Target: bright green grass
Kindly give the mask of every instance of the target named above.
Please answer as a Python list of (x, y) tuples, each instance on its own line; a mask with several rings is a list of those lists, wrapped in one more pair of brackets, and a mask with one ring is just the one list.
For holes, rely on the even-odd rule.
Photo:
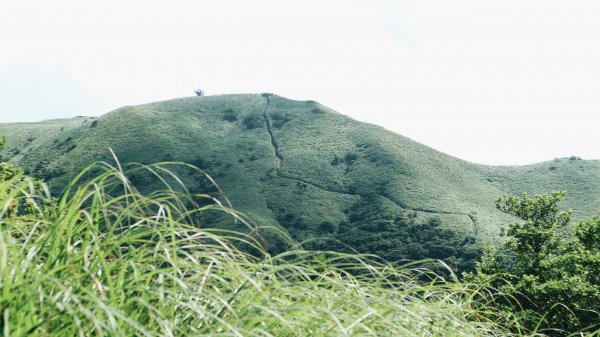
[[(3, 336), (346, 336), (505, 336), (510, 334), (498, 324), (515, 326), (509, 321), (502, 321), (473, 300), (477, 292), (457, 283), (419, 283), (416, 278), (427, 274), (412, 267), (398, 268), (374, 262), (363, 256), (294, 250), (273, 257), (265, 253), (252, 235), (198, 227), (193, 219), (204, 212), (225, 212), (234, 221), (244, 221), (234, 210), (217, 203), (198, 208), (185, 206), (204, 196), (176, 192), (177, 178), (172, 175), (172, 165), (161, 164), (138, 168), (151, 171), (166, 184), (163, 189), (147, 196), (137, 191), (120, 168), (101, 163), (94, 166), (102, 172), (87, 180), (85, 171), (78, 175), (58, 202), (51, 217), (28, 216), (7, 217), (4, 210), (0, 215), (0, 325)], [(0, 184), (2, 210), (19, 197), (40, 204), (48, 197), (34, 191), (26, 178)], [(250, 255), (235, 247), (253, 247), (256, 254)]]

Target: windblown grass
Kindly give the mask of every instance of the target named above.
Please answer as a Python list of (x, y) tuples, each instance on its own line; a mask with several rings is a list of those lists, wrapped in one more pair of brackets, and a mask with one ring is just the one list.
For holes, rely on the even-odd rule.
[[(417, 280), (426, 272), (410, 266), (399, 268), (373, 261), (364, 256), (308, 251), (299, 249), (272, 256), (262, 249), (251, 223), (247, 234), (201, 227), (195, 220), (201, 213), (217, 211), (230, 215), (232, 221), (244, 221), (240, 215), (218, 200), (199, 208), (194, 201), (208, 196), (185, 193), (184, 186), (172, 187), (180, 182), (165, 163), (140, 168), (154, 173), (165, 185), (165, 191), (144, 195), (130, 184), (123, 169), (100, 162), (81, 173), (46, 215), (34, 215), (8, 216), (7, 209), (17, 199), (27, 199), (32, 209), (49, 202), (45, 193), (36, 192), (33, 184), (23, 178), (0, 184), (2, 213), (0, 217), (0, 325), (4, 336), (336, 336), (356, 335), (385, 336), (505, 336), (510, 334), (490, 317), (494, 317), (472, 299), (476, 291), (455, 283), (443, 283), (438, 279), (427, 284)], [(83, 179), (99, 169), (102, 171), (87, 179)]]

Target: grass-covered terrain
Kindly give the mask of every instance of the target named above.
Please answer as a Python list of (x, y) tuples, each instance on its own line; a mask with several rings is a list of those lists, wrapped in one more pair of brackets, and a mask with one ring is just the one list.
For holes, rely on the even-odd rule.
[(24, 177), (16, 170), (3, 165), (0, 181), (0, 329), (4, 336), (362, 336), (508, 336), (519, 331), (517, 323), (506, 317), (495, 315), (486, 304), (476, 300), (481, 289), (439, 279), (426, 280), (433, 276), (413, 265), (398, 268), (363, 256), (294, 249), (278, 255), (270, 255), (261, 246), (252, 225), (244, 224), (251, 230), (250, 235), (200, 226), (195, 219), (211, 212), (223, 213), (233, 222), (244, 223), (243, 217), (214, 199), (188, 193), (172, 174), (174, 166), (163, 164), (133, 169), (149, 171), (164, 186), (150, 194), (141, 193), (127, 177), (135, 172), (125, 172), (106, 163), (98, 163), (92, 176), (85, 173), (76, 176), (60, 199), (51, 198), (40, 183)]
[[(35, 123), (0, 124), (0, 133), (8, 136), (9, 142), (2, 158), (21, 166), (31, 175), (48, 181), (53, 191), (60, 192), (79, 171), (94, 161), (111, 159), (108, 148), (112, 148), (123, 162), (151, 163), (171, 160), (191, 163), (205, 170), (217, 181), (236, 209), (247, 215), (253, 222), (278, 227), (298, 242), (309, 241), (308, 247), (375, 253), (391, 261), (431, 257), (442, 258), (455, 268), (471, 269), (481, 252), (480, 242), (498, 240), (499, 225), (513, 219), (495, 209), (495, 197), (505, 194), (542, 193), (565, 188), (570, 193), (561, 203), (578, 211), (577, 217), (591, 216), (600, 206), (600, 162), (566, 158), (528, 166), (512, 167), (493, 167), (474, 164), (449, 156), (380, 127), (358, 122), (312, 101), (295, 101), (279, 97), (247, 94), (184, 98), (118, 109), (98, 118), (81, 118)], [(213, 192), (210, 181), (180, 172), (191, 191)], [(157, 188), (144, 174), (136, 174), (131, 179), (149, 190)], [(270, 251), (283, 251), (285, 238), (267, 240)]]
[[(177, 336), (200, 335), (245, 336), (542, 336), (600, 336), (600, 217), (589, 217), (595, 204), (597, 164), (574, 157), (523, 167), (489, 167), (462, 162), (377, 127), (359, 124), (312, 102), (296, 102), (277, 97), (245, 95), (165, 102), (117, 111), (97, 119), (87, 118), (1, 126), (13, 140), (3, 157), (23, 166), (27, 174), (11, 164), (0, 161), (0, 329), (5, 336)], [(240, 102), (199, 123), (182, 113), (183, 120), (160, 119), (136, 132), (127, 131), (131, 120), (149, 121), (171, 107), (195, 109), (198, 114), (236, 100)], [(571, 189), (570, 202), (562, 191), (546, 195), (495, 198), (499, 194), (536, 193), (561, 188)], [(482, 241), (498, 238), (497, 229), (503, 226), (508, 240), (496, 241), (479, 261)], [(313, 139), (327, 130), (342, 130), (331, 144)], [(111, 147), (128, 157), (122, 167), (113, 152), (102, 153), (102, 147)], [(433, 256), (446, 261), (398, 262), (404, 258), (415, 260)], [(588, 217), (579, 222), (564, 207), (575, 202), (576, 217)], [(460, 279), (451, 270), (474, 270)], [(50, 180), (51, 189), (28, 174)], [(158, 155), (166, 163), (145, 165)], [(444, 271), (443, 277), (422, 267)], [(82, 166), (97, 159), (108, 159), (89, 166)], [(0, 136), (0, 148), (6, 147), (5, 138)], [(376, 255), (346, 253), (352, 250)], [(354, 143), (354, 150), (344, 153)]]

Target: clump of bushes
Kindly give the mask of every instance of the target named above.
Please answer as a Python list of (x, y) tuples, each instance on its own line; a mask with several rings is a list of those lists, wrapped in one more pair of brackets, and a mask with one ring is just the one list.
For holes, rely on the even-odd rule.
[(516, 217), (521, 221), (508, 225), (503, 232), (509, 237), (508, 242), (498, 250), (491, 248), (487, 250), (475, 273), (467, 275), (468, 281), (486, 285), (490, 288), (500, 292), (504, 296), (496, 296), (490, 300), (498, 312), (508, 317), (516, 317), (524, 326), (532, 331), (538, 330), (552, 336), (566, 336), (578, 332), (582, 333), (597, 330), (600, 326), (600, 217), (596, 217), (572, 224), (572, 211), (562, 211), (557, 204), (567, 194), (563, 190), (549, 195), (540, 195), (530, 198), (525, 194), (520, 197), (507, 196), (499, 198), (496, 203), (499, 210)]
[(262, 116), (258, 115), (252, 115), (245, 117), (243, 120), (243, 125), (244, 125), (246, 129), (253, 129), (260, 128), (264, 126), (264, 120)]
[(238, 113), (234, 110), (230, 108), (229, 108), (223, 111), (223, 120), (230, 122), (234, 122), (238, 120)]
[(326, 233), (333, 233), (337, 232), (338, 228), (338, 224), (333, 223), (329, 221), (323, 221), (319, 226), (319, 230)]
[(344, 160), (348, 165), (352, 165), (359, 157), (358, 154), (352, 152), (345, 154)]
[(281, 113), (274, 113), (271, 115), (272, 125), (274, 128), (281, 129), (287, 122), (291, 120), (291, 117), (288, 116)]
[[(362, 253), (370, 253), (375, 254), (389, 261), (418, 260), (428, 258), (440, 259), (446, 262), (455, 272), (473, 270), (476, 262), (482, 254), (481, 248), (476, 244), (473, 237), (444, 227), (439, 218), (433, 217), (419, 220), (408, 212), (395, 213), (384, 210), (384, 200), (380, 197), (375, 195), (361, 200), (353, 205), (348, 212), (348, 220), (340, 224), (335, 236), (343, 245), (335, 248), (343, 250), (345, 246)], [(443, 268), (436, 267), (438, 272), (444, 272)]]

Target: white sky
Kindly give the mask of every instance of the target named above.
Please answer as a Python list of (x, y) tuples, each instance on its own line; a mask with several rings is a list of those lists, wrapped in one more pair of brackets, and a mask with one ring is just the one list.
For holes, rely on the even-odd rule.
[(600, 26), (600, 2), (589, 0), (412, 0), (301, 0), (172, 0), (168, 1), (138, 0), (43, 1), (0, 0), (0, 122), (30, 121), (85, 115), (100, 115), (118, 107), (191, 95), (197, 87), (209, 94), (271, 91), (292, 99), (314, 99), (356, 119), (377, 124), (462, 159), (485, 164), (525, 164), (573, 155), (600, 160)]

